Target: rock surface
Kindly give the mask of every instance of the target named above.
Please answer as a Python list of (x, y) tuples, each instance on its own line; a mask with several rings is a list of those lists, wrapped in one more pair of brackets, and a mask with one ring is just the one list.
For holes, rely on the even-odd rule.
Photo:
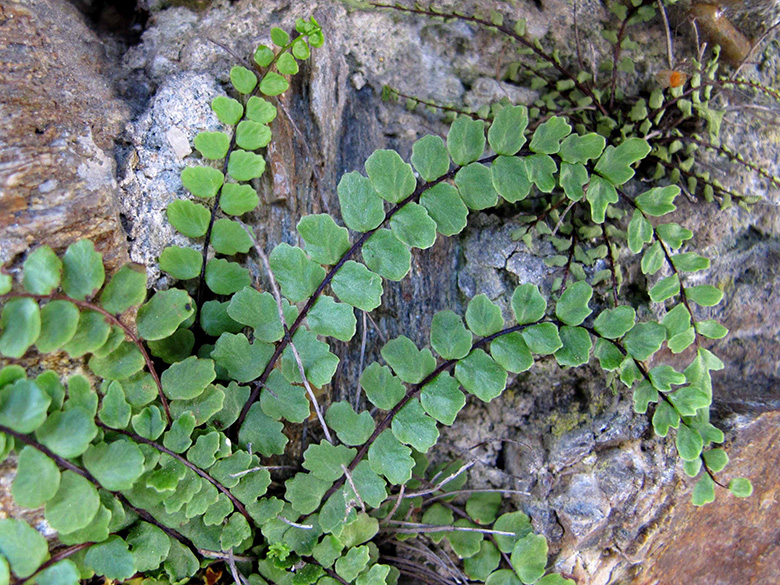
[[(511, 59), (511, 51), (498, 36), (458, 23), (443, 23), (393, 13), (349, 11), (342, 2), (234, 2), (194, 3), (196, 10), (151, 0), (145, 4), (152, 14), (142, 37), (113, 67), (71, 73), (71, 82), (41, 91), (42, 83), (87, 54), (87, 62), (100, 63), (101, 46), (66, 3), (40, 1), (1, 8), (0, 17), (12, 16), (35, 31), (46, 18), (69, 16), (91, 41), (54, 51), (59, 69), (36, 57), (61, 40), (55, 30), (17, 50), (28, 56), (1, 59), (27, 64), (24, 75), (4, 85), (14, 88), (7, 106), (18, 114), (20, 132), (1, 137), (0, 184), (18, 225), (1, 223), (0, 261), (23, 253), (45, 228), (64, 242), (100, 234), (120, 256), (124, 237), (116, 219), (116, 204), (126, 218), (130, 258), (150, 266), (166, 245), (190, 243), (176, 236), (163, 215), (170, 200), (186, 196), (179, 179), (180, 170), (192, 162), (190, 145), (198, 131), (220, 128), (207, 103), (221, 93), (235, 59), (221, 45), (237, 55), (248, 55), (274, 25), (289, 28), (295, 17), (313, 14), (323, 25), (327, 40), (280, 100), (267, 173), (261, 181), (263, 205), (246, 219), (267, 252), (278, 242), (296, 243), (295, 224), (304, 213), (337, 212), (336, 184), (344, 172), (362, 169), (365, 158), (376, 148), (395, 148), (408, 159), (413, 141), (426, 133), (445, 134), (447, 129), (437, 116), (379, 101), (384, 83), (417, 97), (475, 108), (505, 96), (519, 103), (533, 100), (533, 92), (495, 79)], [(525, 511), (550, 541), (555, 567), (575, 577), (578, 585), (618, 583), (768, 583), (780, 571), (775, 502), (780, 469), (771, 450), (776, 441), (780, 355), (776, 341), (780, 331), (777, 283), (780, 251), (780, 214), (775, 206), (760, 206), (755, 214), (688, 203), (677, 214), (698, 235), (695, 243), (714, 263), (700, 278), (723, 286), (726, 302), (702, 315), (721, 319), (733, 332), (712, 347), (728, 366), (715, 376), (716, 405), (731, 442), (731, 474), (752, 477), (757, 493), (741, 502), (719, 492), (717, 505), (695, 510), (689, 504), (692, 482), (683, 475), (672, 441), (654, 438), (647, 417), (634, 415), (629, 394), (593, 367), (562, 371), (549, 359), (517, 377), (503, 396), (487, 405), (469, 403), (436, 452), (437, 459), (477, 457), (472, 484), (514, 490), (511, 505)], [(461, 239), (440, 239), (434, 248), (414, 254), (411, 278), (385, 287), (384, 305), (366, 325), (367, 360), (377, 357), (382, 335), (404, 334), (425, 344), (433, 312), (446, 308), (462, 309), (463, 301), (482, 292), (506, 308), (512, 287), (529, 281), (549, 290), (556, 273), (541, 261), (546, 250), (530, 250), (510, 237), (519, 221), (504, 213), (478, 215)], [(564, 54), (573, 54), (573, 12), (567, 3), (524, 4), (485, 2), (440, 2), (470, 14), (477, 4), (527, 18), (530, 32), (549, 36)], [(608, 15), (599, 2), (577, 2), (583, 68), (597, 72), (599, 59), (609, 47), (599, 33)], [(636, 59), (637, 77), (625, 82), (630, 91), (665, 66), (665, 49), (660, 26), (637, 29), (635, 39), (645, 48)], [(360, 361), (360, 337), (351, 343), (334, 346), (343, 362), (331, 390), (331, 399), (354, 398)], [(763, 165), (780, 169), (770, 144), (762, 149), (757, 132), (741, 134), (739, 117), (725, 128)], [(109, 152), (128, 111), (135, 113), (117, 147), (119, 202), (113, 200), (115, 174)], [(40, 136), (33, 129), (49, 118), (27, 111), (54, 102), (72, 107), (55, 111)], [(740, 188), (766, 188), (749, 173), (732, 173)], [(40, 191), (75, 195), (75, 204), (51, 208), (59, 199), (41, 196)], [(691, 41), (683, 36), (676, 45), (681, 57), (691, 50)], [(254, 257), (247, 258), (257, 280), (265, 278)], [(777, 76), (776, 61), (770, 59), (764, 80)], [(166, 277), (152, 272), (154, 285), (167, 286)], [(120, 89), (124, 105), (111, 93), (112, 84)], [(717, 549), (721, 563), (705, 562)]]
[(780, 533), (780, 517), (778, 513), (778, 493), (777, 468), (780, 463), (780, 454), (776, 448), (780, 437), (780, 416), (776, 411), (756, 417), (738, 416), (728, 421), (735, 438), (728, 449), (731, 460), (728, 469), (728, 478), (740, 476), (752, 478), (755, 490), (753, 497), (745, 499), (724, 498), (716, 506), (694, 509), (685, 493), (677, 493), (674, 514), (663, 520), (661, 528), (666, 536), (649, 543), (647, 556), (653, 560), (642, 566), (635, 580), (636, 585), (659, 585), (663, 583), (699, 582), (714, 585), (730, 585), (736, 583), (755, 585), (773, 585), (780, 574), (780, 552), (778, 548)]
[(56, 0), (9, 1), (0, 6), (0, 115), (3, 119), (0, 140), (0, 265), (15, 261), (33, 245), (45, 243), (58, 250), (81, 238), (91, 238), (112, 266), (126, 260), (125, 238), (119, 226), (115, 163), (113, 153), (116, 137), (129, 115), (129, 109), (116, 95), (105, 73), (109, 66), (103, 43), (86, 25), (80, 13), (69, 3)]

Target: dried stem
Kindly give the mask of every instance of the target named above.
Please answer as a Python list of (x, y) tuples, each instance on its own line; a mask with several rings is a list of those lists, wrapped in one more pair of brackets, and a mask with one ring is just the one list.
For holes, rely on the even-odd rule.
[(484, 534), (489, 534), (507, 536), (516, 536), (515, 532), (499, 531), (490, 529), (449, 525), (438, 525), (409, 522), (394, 520), (390, 520), (385, 523), (399, 526), (400, 528), (391, 530), (394, 532), (415, 534), (416, 533), (432, 533), (448, 531), (467, 532), (474, 532)]
[[(425, 490), (410, 493), (404, 496), (406, 498), (411, 498), (428, 495), (440, 490), (448, 483), (453, 480), (472, 467), (477, 461), (476, 457), (451, 474), (434, 486)], [(446, 494), (449, 495), (451, 491)]]
[(252, 240), (255, 251), (261, 259), (265, 268), (277, 306), (279, 318), (285, 333), (285, 339), (288, 343), (298, 367), (299, 372), (318, 419), (324, 432), (326, 438), (330, 443), (334, 442), (326, 423), (316, 396), (311, 387), (307, 379), (302, 361), (298, 352), (292, 340), (292, 335), (288, 329), (284, 315), (281, 295), (275, 278), (271, 270), (268, 258), (264, 251), (257, 242), (248, 226), (241, 224)]
[(527, 496), (531, 496), (530, 492), (518, 490), (493, 488), (476, 488), (472, 489), (455, 490), (438, 494), (424, 500), (427, 505), (438, 500), (456, 495), (466, 495), (476, 493), (495, 493), (520, 495)]
[(398, 509), (404, 497), (405, 490), (406, 488), (406, 484), (401, 484), (394, 504), (392, 508), (388, 514), (384, 519), (380, 520), (381, 525), (393, 517)]
[(656, 2), (664, 24), (665, 38), (666, 42), (667, 58), (668, 67), (671, 71), (674, 67), (673, 48), (670, 27), (665, 8), (663, 4), (662, 0), (656, 0)]

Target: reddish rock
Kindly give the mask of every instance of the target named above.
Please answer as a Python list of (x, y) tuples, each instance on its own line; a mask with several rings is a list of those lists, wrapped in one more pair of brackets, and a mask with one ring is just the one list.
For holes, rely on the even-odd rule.
[(723, 489), (716, 488), (716, 502), (698, 509), (692, 505), (688, 494), (679, 494), (677, 502), (656, 532), (656, 538), (651, 539), (648, 552), (632, 585), (658, 585), (686, 583), (692, 585), (775, 585), (780, 577), (780, 510), (778, 504), (778, 494), (780, 483), (780, 413), (772, 412), (736, 425), (736, 439), (728, 448), (731, 460), (719, 481), (727, 484), (730, 479), (742, 476), (750, 478), (754, 486), (754, 494), (745, 500), (733, 497)]
[(125, 239), (119, 224), (113, 154), (114, 141), (128, 115), (128, 110), (115, 95), (103, 72), (105, 66), (102, 43), (86, 25), (80, 13), (69, 3), (62, 0), (35, 0), (20, 2), (11, 0), (0, 5), (0, 108), (3, 120), (0, 137), (0, 265), (12, 261), (34, 244), (45, 243), (58, 250), (81, 238), (92, 238), (111, 265), (126, 261)]

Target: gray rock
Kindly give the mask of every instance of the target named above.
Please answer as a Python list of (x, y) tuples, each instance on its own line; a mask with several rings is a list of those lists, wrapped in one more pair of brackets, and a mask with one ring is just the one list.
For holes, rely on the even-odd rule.
[(575, 539), (587, 547), (590, 541), (606, 524), (610, 510), (610, 506), (595, 477), (586, 473), (567, 477), (558, 487), (553, 497), (553, 503), (559, 521), (564, 529), (566, 537)]
[(197, 133), (204, 130), (225, 130), (210, 107), (211, 100), (218, 95), (225, 95), (211, 75), (183, 72), (171, 76), (162, 83), (150, 101), (148, 109), (127, 127), (125, 137), (129, 144), (123, 157), (125, 162), (120, 186), (128, 196), (122, 198), (123, 213), (126, 218), (126, 229), (130, 237), (130, 255), (132, 260), (150, 267), (150, 277), (155, 280), (161, 275), (156, 266), (157, 259), (166, 245), (192, 246), (192, 240), (176, 233), (169, 223), (165, 211), (169, 203), (177, 199), (189, 197), (180, 180), (180, 172), (188, 165), (197, 162), (191, 157), (184, 160)]

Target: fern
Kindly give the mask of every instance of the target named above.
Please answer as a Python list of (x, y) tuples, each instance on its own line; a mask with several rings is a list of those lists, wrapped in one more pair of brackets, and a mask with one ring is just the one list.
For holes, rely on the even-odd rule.
[[(0, 370), (0, 453), (18, 452), (19, 468), (11, 490), (19, 506), (40, 507), (66, 547), (50, 553), (45, 539), (22, 520), (0, 519), (0, 582), (34, 577), (38, 583), (75, 583), (94, 574), (125, 581), (137, 573), (172, 584), (190, 579), (204, 563), (223, 562), (239, 583), (393, 584), (402, 573), (428, 583), (453, 583), (462, 576), (485, 583), (572, 583), (547, 571), (547, 543), (521, 511), (504, 511), (501, 492), (463, 490), (471, 464), (458, 461), (429, 468), (426, 455), (438, 442), (440, 425), (452, 425), (470, 394), (486, 403), (500, 398), (510, 374), (528, 371), (540, 356), (550, 356), (562, 367), (579, 367), (594, 358), (632, 391), (636, 413), (649, 413), (658, 436), (673, 434), (686, 473), (699, 479), (692, 496), (696, 506), (711, 502), (728, 457), (720, 447), (724, 434), (709, 422), (713, 373), (724, 366), (699, 340), (724, 337), (728, 331), (714, 320), (697, 321), (695, 306), (716, 306), (724, 295), (712, 285), (687, 285), (686, 274), (708, 269), (710, 260), (683, 248), (693, 233), (676, 223), (662, 223), (682, 191), (673, 176), (646, 189), (633, 179), (656, 161), (687, 173), (670, 139), (688, 115), (715, 120), (706, 106), (679, 108), (689, 90), (626, 104), (615, 80), (625, 27), (652, 15), (644, 3), (620, 16), (613, 73), (607, 93), (568, 72), (559, 59), (525, 38), (522, 24), (510, 28), (500, 19), (448, 15), (506, 33), (570, 82), (561, 84), (532, 64), (528, 69), (557, 92), (531, 108), (502, 103), (476, 116), (456, 116), (445, 139), (427, 135), (413, 145), (410, 164), (393, 150), (377, 150), (365, 162), (364, 173), (347, 173), (338, 184), (341, 222), (327, 214), (304, 216), (296, 226), (304, 247), (278, 244), (268, 256), (239, 218), (260, 202), (251, 181), (262, 175), (276, 108), (263, 98), (287, 91), (287, 79), (324, 39), (316, 20), (296, 22), (296, 37), (272, 28), (274, 48), (260, 46), (253, 56), (257, 71), (238, 66), (229, 75), (237, 98), (217, 97), (211, 105), (228, 132), (200, 132), (194, 143), (205, 163), (186, 167), (181, 180), (194, 198), (175, 201), (166, 210), (170, 223), (183, 235), (204, 240), (201, 248), (169, 247), (160, 254), (160, 268), (189, 287), (147, 293), (143, 268), (124, 266), (106, 283), (102, 260), (90, 241), (74, 242), (61, 257), (44, 245), (26, 257), (19, 281), (0, 273), (0, 353), (15, 361), (34, 347), (41, 354), (64, 350), (72, 358), (87, 357), (97, 388), (84, 376), (45, 371), (35, 376), (15, 363)], [(511, 319), (483, 294), (469, 300), (464, 316), (448, 310), (433, 315), (428, 349), (403, 336), (384, 342), (379, 361), (364, 367), (359, 380), (367, 405), (359, 411), (346, 402), (319, 404), (339, 362), (327, 339), (350, 341), (356, 333), (355, 309), (367, 313), (381, 306), (385, 280), (400, 281), (410, 273), (412, 252), (463, 231), (470, 213), (505, 203), (527, 210), (530, 222), (514, 236), (531, 245), (536, 236), (548, 239), (559, 252), (548, 263), (563, 268), (550, 299), (533, 284), (518, 285), (511, 296)], [(640, 256), (651, 302), (664, 307), (662, 319), (638, 321), (635, 308), (621, 302), (619, 265), (623, 254)], [(428, 544), (446, 543), (462, 564), (455, 570), (440, 560), (429, 566), (394, 555), (408, 535), (425, 535)], [(318, 424), (293, 469), (280, 469), (278, 457), (290, 453), (287, 430), (314, 417)], [(257, 290), (237, 254), (257, 254), (267, 274), (269, 291)], [(646, 365), (664, 347), (676, 355), (692, 346), (694, 356), (682, 373), (667, 364)], [(750, 481), (737, 477), (728, 486), (738, 498), (751, 495)], [(709, 139), (678, 136), (716, 148), (717, 124), (712, 122)], [(695, 173), (709, 195), (728, 193)], [(432, 9), (394, 9), (441, 17)], [(622, 104), (615, 121), (608, 114), (614, 102)], [(588, 102), (595, 107), (555, 115)]]

